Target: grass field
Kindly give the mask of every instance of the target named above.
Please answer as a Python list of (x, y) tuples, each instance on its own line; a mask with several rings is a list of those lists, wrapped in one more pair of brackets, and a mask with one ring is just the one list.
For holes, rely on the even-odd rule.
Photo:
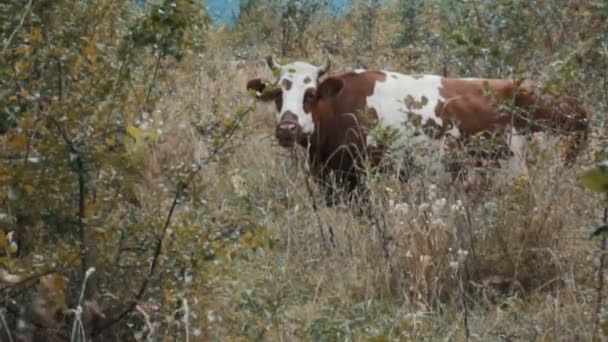
[[(353, 205), (368, 211), (367, 215), (344, 204), (327, 209), (317, 188), (307, 191), (303, 151), (280, 148), (274, 138), (274, 105), (258, 104), (246, 117), (229, 153), (206, 167), (200, 177), (208, 182), (203, 197), (214, 216), (204, 218), (209, 233), (232, 234), (233, 244), (213, 246), (212, 240), (204, 243), (216, 256), (215, 262), (206, 264), (205, 288), (197, 297), (198, 326), (204, 327), (204, 339), (317, 340), (464, 340), (468, 336), (474, 340), (586, 340), (592, 337), (597, 288), (598, 241), (589, 238), (592, 227), (600, 221), (603, 209), (599, 200), (580, 186), (578, 179), (590, 154), (580, 156), (580, 166), (567, 168), (561, 163), (558, 140), (549, 136), (537, 136), (527, 144), (527, 173), (516, 172), (511, 168), (495, 169), (490, 177), (475, 177), (473, 186), (454, 185), (446, 174), (417, 173), (408, 183), (400, 183), (394, 174), (373, 174), (368, 178), (371, 200)], [(150, 171), (162, 160), (197, 160), (209, 150), (208, 142), (186, 122), (229, 111), (247, 98), (244, 88), (247, 78), (262, 75), (271, 76), (262, 59), (249, 61), (225, 61), (223, 57), (210, 57), (188, 72), (177, 72), (166, 86), (177, 92), (156, 111), (155, 118), (164, 121), (165, 139), (153, 150)], [(335, 63), (334, 70), (348, 69), (348, 61)]]

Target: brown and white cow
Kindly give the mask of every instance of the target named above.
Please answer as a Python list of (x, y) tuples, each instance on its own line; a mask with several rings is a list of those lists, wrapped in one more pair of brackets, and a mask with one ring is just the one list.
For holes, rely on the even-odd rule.
[(279, 66), (269, 57), (266, 62), (273, 71), (281, 70), (275, 87), (257, 78), (248, 81), (247, 88), (256, 92), (257, 98), (266, 101), (274, 100), (277, 108), (276, 138), (281, 146), (288, 147), (298, 144), (308, 148), (310, 168), (323, 180), (332, 173), (348, 192), (359, 184), (358, 162), (370, 154), (376, 162), (381, 159), (374, 152), (383, 148), (369, 129), (388, 128), (400, 134), (397, 144), (405, 145), (412, 142), (434, 144), (448, 136), (464, 141), (473, 136), (507, 134), (510, 148), (514, 154), (521, 154), (523, 132), (551, 130), (576, 136), (570, 150), (570, 159), (586, 138), (589, 125), (587, 111), (572, 97), (554, 98), (537, 93), (538, 83), (495, 79), (449, 78), (433, 75), (406, 75), (394, 72), (360, 70), (322, 77), (329, 70), (329, 62), (321, 68), (301, 61)]

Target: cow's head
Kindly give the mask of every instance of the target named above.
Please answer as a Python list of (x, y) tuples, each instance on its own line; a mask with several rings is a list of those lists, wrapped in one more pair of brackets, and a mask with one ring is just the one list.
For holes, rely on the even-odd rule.
[(247, 82), (247, 90), (255, 90), (257, 98), (263, 101), (275, 101), (277, 109), (277, 117), (276, 136), (280, 145), (287, 147), (293, 146), (295, 142), (304, 143), (306, 139), (314, 130), (314, 124), (312, 116), (312, 108), (317, 100), (317, 86), (319, 78), (329, 70), (330, 64), (328, 59), (324, 66), (319, 67), (303, 62), (295, 62), (281, 66), (274, 62), (270, 55), (267, 59), (267, 63), (271, 70), (279, 75), (278, 81), (273, 85), (263, 81), (259, 78), (252, 79)]

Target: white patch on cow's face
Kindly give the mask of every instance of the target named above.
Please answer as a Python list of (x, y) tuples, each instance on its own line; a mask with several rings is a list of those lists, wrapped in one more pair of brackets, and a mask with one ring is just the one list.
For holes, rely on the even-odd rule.
[(302, 133), (309, 134), (314, 131), (314, 125), (312, 117), (312, 113), (305, 113), (303, 104), (305, 94), (308, 89), (316, 89), (319, 72), (320, 68), (304, 62), (295, 62), (282, 66), (280, 77), (278, 84), (282, 90), (282, 106), (276, 120), (280, 121), (284, 114), (288, 112), (295, 114), (302, 129)]

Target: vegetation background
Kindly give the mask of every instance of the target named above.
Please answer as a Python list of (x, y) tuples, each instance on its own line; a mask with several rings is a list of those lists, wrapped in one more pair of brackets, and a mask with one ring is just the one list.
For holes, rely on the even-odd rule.
[[(4, 341), (250, 341), (526, 340), (592, 340), (608, 336), (603, 267), (606, 243), (588, 237), (601, 218), (606, 204), (579, 184), (581, 171), (607, 156), (606, 119), (608, 111), (608, 4), (603, 0), (429, 0), (354, 1), (342, 17), (326, 14), (327, 0), (242, 0), (235, 26), (212, 26), (201, 1), (177, 0), (120, 1), (108, 0), (5, 0), (0, 5), (0, 339)], [(559, 139), (538, 134), (528, 141), (528, 173), (515, 177), (505, 169), (493, 169), (486, 181), (465, 191), (450, 184), (448, 177), (420, 170), (409, 183), (400, 183), (394, 174), (369, 174), (368, 216), (342, 206), (326, 208), (302, 164), (302, 151), (281, 149), (273, 138), (274, 106), (255, 103), (244, 90), (248, 77), (272, 77), (263, 60), (270, 53), (285, 61), (300, 60), (321, 64), (326, 53), (332, 58), (334, 72), (359, 67), (444, 75), (542, 79), (549, 93), (567, 93), (580, 97), (594, 114), (591, 144), (574, 167), (567, 168), (560, 162)]]

